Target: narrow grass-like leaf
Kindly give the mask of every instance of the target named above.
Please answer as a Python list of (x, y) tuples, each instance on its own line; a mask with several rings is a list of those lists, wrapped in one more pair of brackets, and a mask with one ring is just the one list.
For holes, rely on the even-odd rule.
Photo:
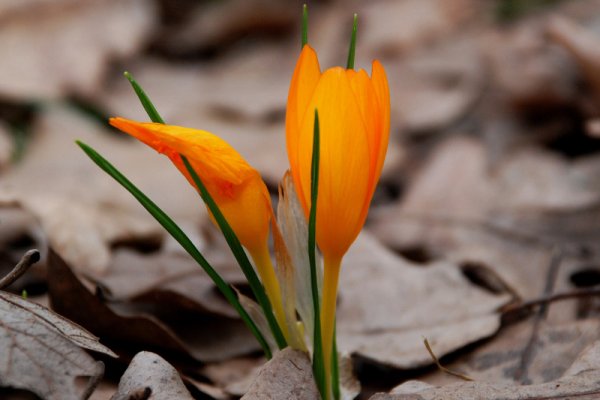
[(160, 123), (164, 124), (165, 122), (158, 112), (153, 104), (142, 88), (128, 71), (123, 74), (127, 78), (145, 110), (150, 118), (153, 122)]
[(337, 347), (337, 328), (335, 323), (334, 327), (332, 353), (333, 353), (331, 357), (332, 363), (331, 367), (332, 381), (332, 389), (334, 400), (340, 400), (341, 396), (340, 384), (339, 371), (339, 363)]
[(270, 359), (272, 354), (266, 341), (262, 334), (246, 311), (241, 305), (237, 297), (231, 288), (212, 267), (189, 238), (174, 221), (119, 171), (96, 151), (89, 146), (82, 142), (78, 141), (76, 142), (88, 156), (95, 163), (103, 170), (120, 184), (135, 197), (138, 201), (167, 231), (190, 255), (204, 270), (247, 325), (260, 344), (267, 357)]
[(313, 372), (315, 376), (315, 380), (322, 396), (326, 400), (329, 396), (325, 393), (326, 387), (324, 359), (321, 332), (320, 305), (318, 288), (316, 258), (316, 222), (318, 191), (320, 152), (320, 131), (318, 114), (318, 110), (315, 110), (313, 145), (311, 171), (311, 204), (309, 217), (308, 240), (308, 247), (310, 268), (312, 295), (314, 311), (313, 354)]
[(348, 57), (347, 62), (347, 69), (354, 69), (355, 61), (356, 38), (357, 32), (357, 14), (354, 14), (352, 31)]
[[(286, 342), (282, 332), (274, 317), (271, 305), (257, 276), (244, 251), (237, 237), (223, 216), (218, 207), (206, 189), (204, 185), (185, 157), (181, 155), (183, 161), (195, 182), (202, 198), (213, 214), (242, 270), (247, 278), (253, 292), (262, 308), (277, 343), (280, 348), (286, 347)], [(160, 115), (151, 101), (145, 92), (129, 72), (125, 72), (125, 76), (129, 81), (152, 122), (165, 123), (164, 119)]]
[(271, 304), (261, 283), (240, 242), (233, 230), (221, 212), (218, 206), (193, 168), (185, 156), (180, 155), (185, 166), (199, 191), (201, 197), (209, 209), (222, 232), (231, 250), (247, 279), (252, 290), (264, 312), (274, 337), (280, 349), (286, 348), (287, 344), (281, 329), (277, 322), (273, 312)]
[(303, 4), (302, 23), (302, 35), (301, 48), (303, 48), (308, 42), (308, 15), (307, 4)]

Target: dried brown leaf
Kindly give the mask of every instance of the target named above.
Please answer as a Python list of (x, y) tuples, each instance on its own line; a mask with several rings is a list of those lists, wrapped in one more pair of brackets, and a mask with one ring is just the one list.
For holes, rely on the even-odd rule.
[(589, 400), (597, 399), (600, 394), (600, 367), (597, 356), (600, 342), (595, 342), (593, 346), (587, 349), (573, 365), (569, 371), (560, 378), (551, 382), (524, 386), (520, 386), (513, 383), (472, 382), (458, 383), (437, 387), (412, 381), (404, 384), (394, 389), (394, 394), (379, 394), (372, 397), (373, 400), (427, 400), (431, 399), (460, 400), (480, 399), (493, 400), (569, 399), (573, 398)]
[(36, 98), (57, 98), (70, 92), (93, 93), (98, 87), (111, 57), (130, 55), (139, 49), (150, 31), (155, 15), (155, 8), (151, 2), (140, 0), (91, 0), (83, 1), (62, 0), (58, 1), (30, 1), (25, 4), (2, 7), (0, 11), (0, 95), (18, 100)]
[(130, 400), (136, 398), (142, 394), (148, 393), (147, 399), (158, 400), (167, 400), (171, 399), (192, 400), (193, 398), (185, 386), (181, 378), (175, 368), (162, 358), (156, 354), (149, 352), (139, 352), (132, 360), (129, 366), (120, 380), (117, 392), (114, 395), (110, 400)]
[(287, 348), (274, 355), (273, 359), (263, 366), (256, 379), (242, 399), (247, 400), (262, 400), (266, 399), (277, 400), (312, 400), (319, 399), (320, 396), (313, 377), (311, 364), (308, 357), (305, 353)]
[[(95, 383), (102, 376), (104, 369), (103, 364), (96, 361), (82, 349), (87, 349), (110, 356), (116, 356), (111, 350), (99, 343), (98, 338), (68, 320), (41, 306), (0, 290), (0, 357), (3, 361), (0, 367), (0, 386), (27, 389), (46, 399), (53, 400), (76, 400), (89, 397)], [(86, 388), (78, 387), (75, 381), (76, 377), (90, 377)]]
[[(600, 202), (598, 175), (600, 164), (593, 158), (570, 162), (552, 152), (528, 148), (516, 151), (493, 167), (482, 143), (478, 140), (456, 137), (441, 144), (430, 156), (429, 161), (417, 175), (401, 203), (374, 213), (371, 227), (376, 236), (389, 246), (407, 255), (417, 248), (425, 259), (445, 258), (465, 266), (480, 264), (490, 268), (522, 297), (529, 297), (541, 294), (548, 265), (552, 246), (559, 245), (567, 248), (570, 257), (575, 257), (574, 249), (582, 243), (592, 247), (598, 242), (594, 223)], [(566, 280), (562, 276), (557, 289), (565, 289)]]
[(401, 122), (403, 128), (412, 133), (430, 132), (443, 129), (456, 122), (470, 112), (481, 98), (489, 75), (480, 52), (472, 38), (456, 41), (415, 55), (409, 58), (386, 63), (390, 84), (390, 90), (393, 96), (392, 109), (392, 117), (397, 125)]
[(463, 29), (471, 21), (479, 7), (478, 2), (471, 0), (410, 0), (406, 1), (375, 1), (364, 3), (364, 7), (358, 11), (361, 22), (361, 42), (365, 49), (373, 52), (376, 57), (387, 54), (399, 53), (401, 54), (447, 37), (458, 29)]
[(170, 55), (183, 56), (203, 51), (222, 50), (237, 40), (261, 33), (277, 35), (288, 31), (297, 21), (298, 9), (276, 0), (232, 0), (227, 2), (207, 3), (202, 3), (189, 12), (184, 21), (161, 32), (157, 45), (162, 50)]
[[(512, 384), (517, 380), (529, 384), (538, 384), (552, 381), (561, 377), (573, 364), (587, 347), (600, 339), (600, 322), (596, 319), (589, 319), (556, 324), (549, 322), (542, 323), (538, 329), (531, 349), (527, 349), (534, 330), (532, 320), (526, 320), (516, 324), (504, 327), (493, 340), (484, 343), (468, 354), (444, 366), (468, 375), (478, 381)], [(441, 386), (445, 384), (456, 382), (456, 379), (440, 373), (425, 378), (429, 383)], [(523, 364), (523, 357), (529, 357)], [(524, 352), (531, 352), (527, 356)]]
[(260, 370), (267, 361), (263, 358), (250, 358), (247, 357), (243, 358), (236, 358), (219, 362), (207, 364), (202, 370), (201, 373), (208, 378), (218, 386), (223, 388), (228, 393), (235, 396), (240, 397), (244, 395), (257, 377)]
[[(212, 281), (195, 261), (187, 255), (163, 250), (146, 254), (142, 254), (126, 249), (119, 249), (113, 252), (109, 268), (104, 275), (94, 278), (95, 282), (106, 291), (111, 301), (147, 304), (159, 304), (163, 307), (184, 311), (218, 315), (236, 318), (237, 314), (220, 293)], [(244, 283), (245, 279), (239, 268), (227, 258), (219, 255), (214, 251), (210, 251), (211, 246), (207, 246), (202, 249), (205, 256), (227, 282), (234, 284)], [(225, 249), (218, 247), (221, 253), (229, 254)]]
[(158, 304), (143, 304), (117, 303), (107, 304), (100, 298), (89, 292), (61, 257), (51, 250), (48, 257), (49, 279), (49, 290), (53, 308), (97, 334), (112, 340), (116, 351), (129, 355), (133, 352), (150, 349), (165, 356), (176, 355), (173, 362), (197, 364), (198, 361), (217, 361), (253, 352), (259, 349), (258, 344), (245, 325), (237, 319), (203, 317), (196, 313), (186, 313), (168, 306), (163, 308)]
[(78, 269), (99, 275), (106, 271), (111, 259), (110, 246), (117, 242), (158, 242), (163, 237), (164, 231), (130, 194), (102, 171), (88, 158), (74, 142), (77, 138), (89, 144), (104, 155), (170, 215), (177, 220), (183, 219), (190, 224), (201, 222), (206, 214), (202, 205), (193, 189), (166, 157), (162, 157), (139, 142), (125, 140), (94, 124), (89, 120), (63, 107), (49, 107), (37, 119), (25, 158), (3, 176), (0, 186), (0, 204), (19, 203), (38, 218), (49, 243)]
[(463, 275), (459, 267), (453, 263), (440, 261), (421, 265), (413, 264), (397, 256), (384, 247), (373, 237), (363, 232), (347, 255), (343, 263), (344, 267), (340, 279), (340, 301), (337, 323), (339, 348), (344, 351), (363, 356), (380, 363), (407, 369), (431, 364), (432, 360), (423, 345), (423, 337), (427, 338), (439, 356), (455, 350), (475, 341), (494, 334), (500, 326), (500, 316), (496, 310), (509, 300), (509, 296), (488, 293), (470, 283)]

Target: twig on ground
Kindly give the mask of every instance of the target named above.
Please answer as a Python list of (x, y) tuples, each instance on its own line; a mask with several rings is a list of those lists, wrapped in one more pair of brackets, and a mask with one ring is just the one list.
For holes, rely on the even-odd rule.
[(596, 286), (591, 288), (573, 290), (541, 297), (539, 298), (526, 301), (520, 303), (512, 304), (500, 310), (501, 313), (505, 315), (511, 313), (523, 311), (528, 309), (557, 301), (579, 298), (598, 296), (600, 296), (600, 287)]
[[(522, 353), (520, 364), (515, 373), (515, 379), (523, 384), (529, 383), (528, 372), (529, 367), (535, 357), (535, 352), (538, 342), (539, 330), (542, 322), (546, 317), (550, 303), (541, 303), (539, 308), (534, 318), (534, 323), (529, 340)], [(551, 259), (548, 268), (543, 296), (551, 296), (554, 288), (559, 268), (561, 264), (563, 256), (562, 248), (555, 248), (552, 253)]]
[(474, 381), (474, 379), (464, 374), (450, 370), (442, 365), (437, 357), (434, 353), (429, 343), (427, 338), (423, 339), (424, 344), (432, 359), (438, 368), (443, 372), (453, 376), (457, 377), (466, 381)]
[(5, 276), (0, 279), (0, 290), (6, 288), (14, 282), (19, 278), (34, 264), (40, 260), (40, 253), (37, 249), (33, 249), (26, 252), (21, 259), (11, 271)]

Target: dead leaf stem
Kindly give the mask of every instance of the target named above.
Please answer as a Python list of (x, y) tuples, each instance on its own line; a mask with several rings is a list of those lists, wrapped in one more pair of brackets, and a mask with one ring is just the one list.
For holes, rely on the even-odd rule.
[(104, 376), (105, 367), (103, 361), (97, 361), (96, 365), (97, 367), (97, 374), (90, 376), (86, 384), (84, 391), (81, 396), (82, 399), (89, 399), (93, 393)]
[(505, 315), (511, 313), (517, 313), (528, 309), (557, 301), (579, 298), (591, 297), (596, 296), (600, 296), (600, 286), (583, 289), (576, 289), (576, 290), (553, 294), (515, 304), (511, 304), (501, 310), (501, 313)]
[(0, 279), (0, 290), (5, 288), (9, 286), (19, 278), (34, 264), (40, 260), (40, 253), (37, 249), (33, 249), (26, 252), (21, 259), (11, 271), (6, 275)]
[(434, 353), (429, 343), (427, 338), (423, 339), (424, 344), (432, 359), (438, 368), (443, 372), (448, 374), (459, 378), (466, 381), (474, 381), (474, 379), (464, 374), (450, 370), (442, 365), (437, 357)]
[[(535, 353), (538, 343), (538, 335), (541, 324), (546, 317), (550, 303), (546, 302), (541, 304), (534, 318), (533, 326), (530, 338), (522, 353), (520, 362), (515, 374), (515, 379), (523, 384), (528, 383), (528, 369), (536, 355)], [(543, 296), (551, 296), (554, 289), (558, 273), (563, 257), (563, 251), (559, 248), (555, 248), (552, 253), (546, 276), (546, 281)]]

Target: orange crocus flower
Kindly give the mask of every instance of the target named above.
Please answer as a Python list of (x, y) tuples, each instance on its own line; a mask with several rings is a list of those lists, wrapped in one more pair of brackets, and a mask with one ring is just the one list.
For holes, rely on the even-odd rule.
[(293, 75), (288, 98), (286, 120), (287, 150), (295, 186), (304, 211), (308, 215), (311, 204), (311, 160), (315, 110), (318, 110), (320, 129), (320, 161), (316, 234), (317, 243), (324, 257), (324, 275), (321, 312), (323, 348), (326, 366), (330, 365), (335, 314), (338, 278), (342, 258), (358, 235), (364, 224), (372, 197), (381, 172), (388, 144), (390, 124), (390, 101), (388, 84), (385, 72), (379, 61), (373, 61), (371, 78), (363, 69), (358, 71), (336, 67), (321, 72), (316, 52), (308, 45), (304, 45)]
[(168, 156), (175, 165), (194, 187), (195, 185), (180, 156), (184, 154), (206, 187), (243, 246), (247, 248), (254, 261), (281, 328), (286, 334), (286, 327), (279, 284), (276, 278), (269, 254), (268, 239), (270, 223), (273, 213), (269, 193), (258, 171), (251, 167), (235, 149), (219, 137), (206, 131), (157, 123), (143, 123), (120, 118), (110, 118), (110, 124), (120, 130), (133, 136), (157, 151)]

